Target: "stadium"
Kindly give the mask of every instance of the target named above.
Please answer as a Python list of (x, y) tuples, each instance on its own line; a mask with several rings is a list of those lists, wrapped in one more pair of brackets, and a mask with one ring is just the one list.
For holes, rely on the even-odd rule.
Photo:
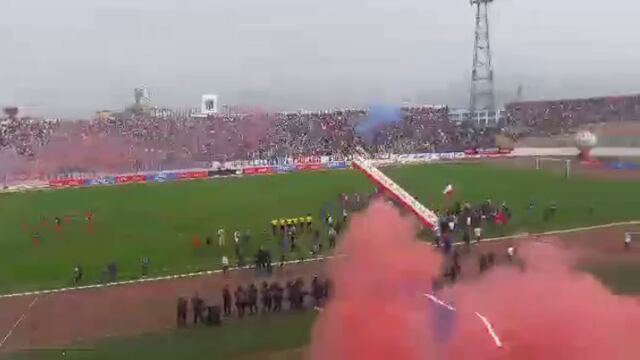
[[(2, 199), (4, 238), (1, 261), (9, 271), (1, 272), (2, 329), (9, 332), (2, 345), (5, 352), (42, 348), (69, 349), (76, 357), (89, 356), (81, 349), (94, 346), (112, 357), (124, 356), (121, 344), (141, 357), (159, 358), (161, 353), (176, 354), (187, 351), (207, 353), (210, 346), (230, 356), (256, 349), (304, 349), (309, 339), (309, 330), (318, 314), (310, 294), (304, 302), (307, 311), (261, 315), (238, 321), (235, 310), (214, 329), (193, 327), (175, 332), (175, 305), (179, 297), (191, 297), (196, 291), (206, 304), (221, 306), (221, 288), (271, 280), (283, 283), (299, 277), (309, 281), (317, 273), (323, 278), (327, 264), (339, 260), (342, 237), (349, 237), (351, 217), (367, 217), (367, 204), (385, 199), (393, 202), (425, 247), (437, 243), (439, 222), (462, 202), (481, 212), (488, 199), (495, 203), (494, 215), (509, 208), (509, 221), (497, 226), (484, 219), (482, 239), (461, 253), (463, 282), (473, 282), (479, 275), (476, 262), (487, 253), (502, 259), (509, 249), (548, 238), (582, 254), (574, 266), (598, 279), (616, 294), (637, 294), (638, 250), (633, 243), (640, 231), (638, 207), (627, 199), (638, 197), (637, 169), (610, 165), (610, 158), (591, 156), (589, 161), (580, 160), (577, 148), (482, 148), (456, 142), (431, 152), (370, 153), (357, 143), (345, 145), (356, 149), (353, 153), (316, 151), (307, 156), (215, 162), (209, 167), (113, 174), (75, 171), (45, 180), (19, 174), (8, 181)], [(416, 113), (430, 120), (447, 117), (440, 109), (405, 109), (402, 121), (376, 131), (396, 131)], [(284, 244), (280, 221), (302, 218), (294, 249)], [(267, 276), (254, 269), (259, 250), (266, 250), (273, 261)], [(468, 225), (461, 223), (450, 239), (463, 249)], [(330, 247), (330, 230), (340, 224), (337, 253)], [(252, 336), (251, 331), (260, 332), (260, 340), (248, 345), (232, 338)], [(262, 337), (276, 329), (287, 339)], [(424, 143), (417, 131), (414, 139), (403, 138), (404, 143)], [(307, 215), (319, 234), (304, 229)], [(222, 273), (223, 256), (230, 259), (230, 271)], [(191, 342), (209, 337), (222, 339), (195, 345)], [(324, 131), (323, 136), (341, 136), (345, 131)], [(509, 336), (501, 336), (502, 346), (509, 348)], [(286, 133), (287, 142), (296, 140), (296, 133)], [(163, 345), (170, 337), (174, 343), (170, 350)], [(484, 314), (493, 324), (496, 315)], [(220, 120), (218, 115), (206, 119), (212, 122)], [(336, 138), (324, 143), (341, 144)], [(523, 121), (513, 114), (512, 122)], [(499, 335), (500, 324), (492, 325)], [(443, 193), (448, 184), (452, 192)], [(327, 223), (330, 216), (337, 225)], [(640, 110), (628, 118), (640, 116)], [(236, 231), (243, 239), (234, 239)]]
[[(594, 97), (524, 96), (520, 84), (515, 97), (497, 96), (489, 35), (489, 0), (471, 0), (476, 22), (468, 106), (434, 105), (416, 99), (291, 111), (271, 109), (257, 101), (246, 104), (222, 103), (231, 90), (214, 95), (190, 74), (179, 79), (189, 97), (201, 90), (199, 107), (164, 106), (147, 87), (135, 87), (132, 103), (116, 110), (102, 107), (91, 116), (58, 118), (33, 115), (28, 101), (10, 100), (0, 85), (0, 199), (0, 359), (184, 359), (268, 360), (383, 359), (637, 359), (640, 355), (640, 280), (640, 94), (603, 91)], [(162, 26), (163, 5), (153, 5), (153, 35), (142, 30), (145, 10), (132, 15), (117, 6), (115, 11), (133, 35), (144, 32), (144, 42), (136, 42), (132, 58), (161, 53), (159, 58), (135, 69), (145, 74), (161, 72), (173, 40)], [(239, 49), (247, 44), (236, 43), (214, 56), (233, 59), (247, 78), (253, 76)], [(209, 60), (200, 42), (194, 55), (180, 64)], [(297, 74), (294, 91), (303, 93), (313, 82)], [(106, 21), (111, 11), (100, 8), (92, 17), (113, 27), (117, 21)], [(270, 82), (287, 82), (287, 77), (270, 68)], [(188, 26), (217, 25), (193, 15)], [(305, 49), (312, 37), (285, 43)], [(249, 64), (273, 63), (250, 53)], [(105, 74), (122, 65), (105, 59)], [(336, 80), (326, 94), (349, 87)], [(8, 80), (13, 92), (21, 94), (26, 87)], [(175, 49), (191, 49), (183, 38)], [(198, 36), (215, 31), (198, 27)], [(323, 53), (321, 62), (332, 63), (331, 57)], [(105, 89), (121, 82), (110, 79)]]

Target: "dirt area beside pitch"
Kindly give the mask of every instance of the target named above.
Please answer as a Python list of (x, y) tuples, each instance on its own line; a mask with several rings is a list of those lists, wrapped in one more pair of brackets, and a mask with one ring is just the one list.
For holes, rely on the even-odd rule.
[(233, 290), (239, 285), (245, 286), (251, 283), (258, 285), (263, 281), (277, 281), (283, 286), (287, 281), (303, 276), (307, 287), (314, 274), (323, 274), (324, 261), (288, 265), (282, 268), (275, 268), (272, 277), (256, 276), (255, 270), (248, 269), (231, 271), (227, 277), (221, 274), (183, 279), (165, 280), (84, 290), (78, 290), (39, 296), (37, 302), (29, 310), (29, 305), (35, 297), (29, 296), (0, 299), (0, 339), (10, 332), (18, 320), (24, 314), (22, 321), (15, 328), (0, 349), (1, 353), (19, 350), (58, 347), (81, 343), (86, 344), (101, 338), (134, 336), (176, 328), (176, 301), (179, 296), (191, 297), (195, 292), (209, 304), (222, 305), (222, 289), (227, 283)]

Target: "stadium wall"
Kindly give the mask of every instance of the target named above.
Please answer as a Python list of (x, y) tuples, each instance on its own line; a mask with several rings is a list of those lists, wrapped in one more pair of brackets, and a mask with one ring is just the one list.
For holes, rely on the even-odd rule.
[(266, 175), (305, 171), (315, 171), (332, 169), (345, 169), (350, 167), (350, 163), (345, 161), (332, 161), (324, 163), (312, 163), (294, 164), (273, 166), (271, 165), (263, 165), (259, 166), (249, 165), (228, 169), (224, 168), (220, 169), (192, 169), (180, 171), (174, 171), (139, 174), (127, 174), (116, 176), (106, 176), (91, 178), (80, 178), (54, 179), (50, 180), (46, 183), (46, 187), (52, 189), (69, 188), (88, 187), (104, 185), (116, 185), (140, 183), (159, 183), (179, 181), (211, 179), (234, 176), (245, 176)]
[[(330, 157), (297, 159), (291, 162), (272, 165), (265, 161), (237, 161), (229, 164), (233, 168), (197, 169), (190, 169), (175, 171), (150, 172), (113, 175), (93, 176), (89, 174), (82, 174), (69, 178), (23, 182), (4, 188), (1, 192), (20, 192), (32, 190), (72, 188), (140, 183), (158, 183), (178, 181), (211, 179), (234, 176), (249, 176), (282, 174), (294, 172), (331, 170), (351, 168), (351, 161), (333, 161)], [(503, 149), (494, 148), (490, 149), (472, 149), (460, 152), (405, 154), (379, 154), (372, 159), (373, 165), (378, 166), (472, 160), (479, 159), (518, 157), (554, 156), (567, 157), (577, 156), (578, 152), (576, 148), (529, 148)], [(592, 153), (595, 157), (640, 157), (640, 148), (595, 148)], [(603, 167), (617, 170), (638, 169), (618, 161), (603, 163)]]
[[(233, 176), (251, 176), (281, 174), (294, 172), (334, 170), (351, 168), (351, 161), (333, 161), (329, 159), (316, 159), (320, 162), (308, 162), (290, 163), (275, 165), (257, 162), (237, 162), (235, 168), (210, 169), (191, 169), (179, 171), (174, 171), (128, 174), (113, 176), (85, 177), (77, 177), (61, 179), (52, 179), (43, 184), (39, 184), (34, 189), (46, 188), (51, 189), (72, 188), (141, 183), (159, 183), (177, 181), (208, 179)], [(379, 159), (374, 159), (374, 165), (383, 165), (432, 162), (509, 156), (510, 152), (497, 149), (485, 149), (479, 150), (475, 149), (462, 152), (386, 155)], [(18, 191), (27, 189), (23, 186)]]
[[(2, 192), (19, 192), (32, 190), (74, 188), (142, 183), (158, 183), (178, 181), (206, 179), (234, 176), (249, 176), (282, 174), (294, 172), (310, 171), (334, 170), (351, 168), (351, 161), (335, 161), (328, 157), (320, 158), (305, 158), (297, 159), (291, 162), (272, 165), (265, 161), (239, 161), (228, 164), (233, 168), (199, 169), (190, 169), (175, 171), (147, 172), (113, 175), (74, 174), (75, 176), (49, 180), (24, 182), (5, 187)], [(420, 163), (508, 156), (510, 153), (495, 149), (487, 149), (479, 150), (475, 149), (464, 152), (434, 153), (408, 154), (388, 154), (380, 156), (372, 161), (378, 166), (397, 164)]]

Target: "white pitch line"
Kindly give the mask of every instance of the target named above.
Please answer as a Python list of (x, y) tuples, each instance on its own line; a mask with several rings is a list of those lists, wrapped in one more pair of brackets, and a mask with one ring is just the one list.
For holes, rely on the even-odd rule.
[[(0, 295), (0, 299), (7, 298), (48, 294), (72, 291), (102, 288), (106, 287), (157, 281), (172, 280), (183, 278), (210, 275), (222, 273), (222, 270), (208, 270), (204, 271), (163, 276), (152, 278), (144, 278), (133, 280), (123, 281), (105, 284), (96, 284), (73, 287), (67, 287), (17, 293), (4, 294)], [(640, 221), (627, 221), (593, 226), (551, 231), (539, 233), (525, 234), (519, 234), (492, 238), (482, 239), (480, 243), (501, 241), (505, 240), (525, 238), (532, 236), (545, 236), (601, 229), (613, 227), (635, 225), (640, 225)], [(327, 256), (323, 257), (304, 259), (302, 263), (319, 261), (331, 259), (337, 256)], [(302, 262), (298, 260), (293, 260), (284, 262), (285, 265), (298, 264)], [(452, 245), (457, 246), (464, 245), (464, 242), (457, 242)], [(254, 266), (248, 266), (241, 269), (248, 269)], [(237, 270), (239, 268), (232, 268), (228, 271)], [(274, 267), (279, 266), (279, 263), (274, 263)]]
[(495, 343), (498, 348), (502, 348), (502, 343), (498, 336), (497, 335), (492, 325), (487, 318), (480, 314), (480, 313), (476, 312), (475, 314), (481, 319), (485, 326), (487, 330), (493, 339)]
[[(96, 289), (116, 286), (136, 284), (148, 282), (162, 281), (210, 275), (223, 273), (223, 270), (220, 269), (216, 270), (210, 270), (188, 273), (162, 276), (151, 278), (143, 278), (132, 280), (128, 280), (102, 284), (96, 284), (73, 287), (67, 287), (17, 293), (0, 295), (0, 299), (27, 296), (33, 296), (83, 290)], [(287, 266), (291, 265), (328, 260), (335, 258), (345, 256), (343, 255), (330, 255), (321, 257), (303, 259), (302, 261), (296, 260), (285, 261), (283, 264)], [(252, 264), (241, 268), (235, 267), (228, 270), (229, 271), (245, 270), (255, 268)], [(274, 268), (281, 265), (281, 263), (272, 263)]]
[(28, 312), (35, 304), (38, 301), (39, 297), (35, 297), (28, 307), (14, 324), (13, 326), (8, 332), (5, 336), (0, 343), (0, 350), (6, 342), (11, 336), (15, 330), (23, 320), (26, 316)]
[[(482, 322), (498, 348), (502, 348), (502, 343), (494, 329), (492, 325), (486, 317), (477, 312), (474, 313), (479, 317)], [(457, 309), (443, 301), (431, 294), (425, 293), (424, 295), (435, 303), (444, 307), (453, 312), (457, 312)]]
[[(547, 236), (571, 233), (579, 232), (609, 228), (623, 226), (640, 225), (640, 221), (634, 220), (635, 221), (620, 222), (598, 225), (560, 230), (556, 230), (538, 233), (524, 233), (504, 236), (484, 239), (481, 240), (480, 243), (501, 241), (513, 239), (513, 240), (535, 236)], [(463, 242), (457, 242), (452, 245), (458, 246), (466, 244)]]

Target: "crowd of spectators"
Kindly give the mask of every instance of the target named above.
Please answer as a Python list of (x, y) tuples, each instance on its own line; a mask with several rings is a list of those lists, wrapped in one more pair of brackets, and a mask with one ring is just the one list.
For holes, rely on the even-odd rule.
[(449, 117), (449, 108), (428, 106), (402, 108), (398, 119), (378, 124), (363, 131), (360, 125), (370, 120), (368, 110), (347, 109), (318, 112), (293, 112), (267, 113), (263, 112), (227, 113), (204, 117), (192, 117), (187, 114), (163, 113), (161, 117), (154, 113), (141, 111), (130, 111), (90, 120), (70, 122), (55, 120), (39, 120), (10, 116), (0, 119), (0, 151), (10, 151), (27, 159), (34, 159), (47, 152), (47, 145), (54, 139), (63, 139), (62, 144), (74, 144), (76, 138), (81, 140), (110, 139), (103, 147), (107, 149), (114, 144), (125, 148), (119, 156), (130, 158), (127, 163), (135, 165), (124, 170), (154, 170), (193, 166), (237, 160), (249, 160), (273, 163), (290, 161), (294, 159), (316, 159), (323, 156), (343, 159), (354, 153), (354, 149), (361, 148), (375, 154), (457, 151), (477, 147), (495, 147), (495, 135), (503, 132), (515, 137), (525, 135), (546, 136), (570, 133), (588, 124), (623, 121), (640, 121), (640, 95), (633, 96), (511, 103), (506, 106), (507, 117), (498, 127), (476, 128), (469, 122), (458, 122)]
[(307, 156), (347, 156), (359, 142), (354, 126), (366, 116), (366, 111), (360, 110), (339, 110), (328, 112), (277, 113), (270, 116), (272, 125), (267, 130), (266, 134), (260, 139), (257, 151), (253, 154), (253, 158), (268, 159)]
[(630, 95), (632, 96), (606, 97), (566, 100), (523, 102), (510, 103), (506, 105), (509, 124), (519, 128), (519, 135), (545, 136), (560, 135), (571, 133), (581, 128), (591, 124), (627, 121), (640, 121), (640, 95)]
[[(82, 142), (102, 145), (101, 153), (110, 147), (104, 144), (118, 144), (119, 153), (127, 153), (126, 170), (153, 170), (202, 165), (235, 160), (251, 160), (277, 163), (300, 159), (315, 159), (324, 156), (340, 159), (347, 158), (357, 148), (363, 148), (373, 153), (399, 153), (460, 150), (476, 146), (494, 146), (491, 132), (457, 124), (449, 119), (447, 108), (415, 107), (402, 109), (399, 121), (369, 129), (365, 132), (358, 131), (358, 125), (367, 120), (367, 110), (351, 109), (318, 112), (221, 114), (206, 117), (170, 116), (158, 117), (143, 113), (124, 113), (87, 121), (64, 122), (61, 129), (59, 121), (7, 118), (0, 121), (0, 146), (3, 150), (11, 148), (21, 155), (32, 158), (55, 136), (57, 153), (65, 153), (58, 148)], [(109, 169), (113, 170), (114, 160), (109, 160)], [(103, 153), (91, 158), (105, 158)]]
[(387, 124), (376, 130), (372, 135), (372, 143), (367, 148), (373, 153), (403, 153), (459, 151), (471, 148), (482, 147), (495, 147), (494, 137), (497, 129), (477, 129), (467, 124), (462, 124), (452, 121), (449, 116), (449, 109), (445, 107), (413, 107), (402, 109), (402, 120)]
[[(130, 155), (143, 162), (169, 163), (190, 162), (220, 162), (236, 160), (252, 160), (279, 161), (304, 157), (318, 157), (325, 156), (341, 158), (348, 157), (356, 147), (362, 147), (373, 153), (397, 153), (458, 150), (476, 146), (492, 146), (491, 135), (484, 131), (455, 123), (448, 118), (448, 108), (417, 107), (402, 109), (402, 115), (399, 121), (369, 129), (364, 132), (358, 130), (358, 125), (367, 120), (367, 110), (349, 109), (319, 112), (221, 114), (205, 117), (173, 116), (157, 117), (142, 113), (125, 113), (88, 121), (65, 122), (64, 130), (55, 135), (67, 143), (74, 143), (73, 138), (88, 139), (119, 139), (121, 143), (131, 148)], [(42, 121), (18, 119), (3, 119), (0, 128), (0, 144), (2, 148), (13, 147), (20, 155), (36, 156), (39, 149), (46, 145), (60, 125), (59, 121)]]
[(60, 124), (60, 120), (37, 120), (29, 118), (24, 118), (8, 117), (6, 118), (0, 118), (0, 151), (11, 151), (23, 156), (30, 158), (36, 155), (37, 151), (48, 143), (49, 140)]

